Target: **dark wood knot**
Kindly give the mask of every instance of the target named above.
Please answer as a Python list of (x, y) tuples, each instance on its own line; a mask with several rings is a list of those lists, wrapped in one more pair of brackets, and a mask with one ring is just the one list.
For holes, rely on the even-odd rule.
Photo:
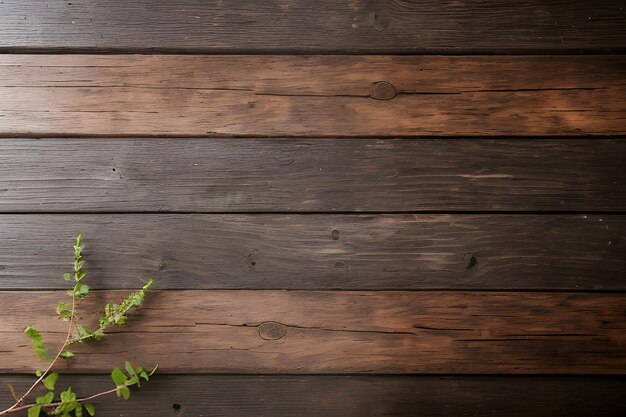
[(260, 324), (258, 328), (258, 333), (261, 338), (265, 340), (277, 340), (282, 338), (286, 335), (287, 331), (287, 326), (280, 323), (271, 321), (267, 321)]
[(378, 81), (380, 82), (373, 83), (370, 88), (370, 97), (377, 100), (389, 100), (393, 98), (397, 95), (397, 91), (395, 87), (391, 83), (384, 81)]
[(466, 269), (469, 270), (473, 268), (477, 264), (477, 260), (472, 253), (466, 253), (464, 256), (464, 261)]
[(372, 27), (377, 31), (381, 32), (385, 30), (389, 25), (389, 18), (386, 12), (379, 10), (372, 10), (369, 15), (369, 22)]
[(252, 252), (251, 254), (250, 252), (246, 258), (246, 261), (248, 265), (251, 269), (255, 269), (255, 268), (257, 264), (257, 259), (258, 257), (256, 252)]

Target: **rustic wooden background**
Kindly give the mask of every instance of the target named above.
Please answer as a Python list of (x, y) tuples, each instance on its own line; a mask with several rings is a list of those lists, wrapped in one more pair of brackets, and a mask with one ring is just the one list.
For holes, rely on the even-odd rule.
[[(95, 314), (102, 303), (154, 276), (157, 288), (126, 331), (115, 334), (64, 369), (65, 381), (86, 394), (109, 386), (107, 371), (127, 359), (160, 366), (160, 375), (129, 401), (99, 401), (99, 416), (513, 416), (622, 416), (626, 414), (626, 23), (626, 1), (355, 0), (220, 0), (1, 0), (0, 17), (0, 383), (26, 387), (35, 361), (21, 332), (28, 323), (44, 329), (51, 344), (60, 338), (64, 325), (51, 317), (71, 259), (71, 239), (83, 231), (91, 286), (99, 290), (82, 308)], [(10, 403), (9, 391), (1, 389), (0, 404)]]

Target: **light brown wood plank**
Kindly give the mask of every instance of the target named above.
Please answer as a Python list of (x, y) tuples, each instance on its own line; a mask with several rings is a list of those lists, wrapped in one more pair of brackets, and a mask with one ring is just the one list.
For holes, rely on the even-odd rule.
[(626, 217), (619, 215), (300, 215), (192, 215), (87, 214), (83, 215), (0, 215), (0, 289), (55, 289), (67, 287), (61, 277), (73, 263), (71, 244), (79, 230), (85, 234), (86, 267), (90, 272), (90, 286), (102, 289), (134, 288), (149, 276), (156, 278), (158, 289), (490, 289), (626, 290)]
[(163, 212), (174, 211), (199, 212), (293, 212), (471, 210), (486, 211), (626, 211), (626, 140), (598, 139), (427, 139), (414, 140), (346, 139), (164, 139), (75, 138), (55, 139), (14, 139), (0, 139), (0, 212), (91, 212), (114, 211)]
[[(390, 292), (238, 291), (165, 291), (151, 294), (143, 308), (131, 318), (129, 327), (111, 335), (98, 345), (77, 346), (78, 358), (69, 362), (66, 372), (106, 372), (125, 358), (149, 366), (158, 363), (163, 373), (401, 373), (463, 374), (496, 373), (521, 374), (626, 374), (626, 317), (624, 313), (626, 294), (431, 292)], [(22, 329), (29, 324), (46, 331), (45, 337), (52, 346), (65, 337), (66, 324), (53, 317), (54, 306), (64, 296), (62, 292), (0, 292), (0, 300), (4, 313), (0, 326), (1, 340), (0, 373), (30, 372), (37, 362)], [(92, 300), (81, 303), (79, 314), (96, 318), (103, 302), (122, 298), (120, 291), (94, 294)]]
[[(591, 377), (459, 376), (449, 377), (427, 376), (374, 376), (300, 375), (296, 376), (226, 375), (170, 375), (158, 374), (127, 400), (105, 397), (94, 401), (98, 417), (115, 417), (131, 415), (137, 417), (170, 416), (255, 417), (261, 416), (284, 417), (317, 417), (321, 415), (332, 417), (388, 416), (397, 417), (447, 417), (453, 416), (472, 417), (502, 416), (523, 417), (534, 415), (557, 417), (601, 415), (607, 417), (622, 417), (626, 411), (623, 395), (626, 388), (626, 377)], [(85, 394), (111, 389), (110, 376), (92, 375), (63, 375), (57, 383), (57, 391), (70, 384), (75, 391)], [(21, 375), (0, 375), (0, 385), (13, 384), (18, 392), (25, 392), (34, 378)], [(0, 406), (12, 402), (8, 390), (2, 389), (0, 393)]]
[(114, 0), (4, 0), (0, 5), (0, 48), (9, 49), (55, 48), (60, 49), (152, 51), (157, 50), (225, 52), (340, 52), (379, 53), (555, 51), (595, 51), (622, 50), (626, 42), (626, 20), (623, 1), (605, 0), (591, 4), (587, 1), (529, 0), (523, 2), (430, 0), (412, 1), (389, 0), (375, 1), (370, 0), (336, 1), (279, 0), (274, 1), (234, 0), (213, 1), (193, 0), (127, 0), (122, 2)]
[(446, 136), (473, 135), (486, 136), (509, 135), (618, 135), (626, 133), (626, 105), (623, 99), (626, 92), (626, 56), (501, 57), (491, 56), (440, 57), (434, 56), (281, 56), (63, 55), (0, 55), (0, 136), (71, 135), (294, 136)]

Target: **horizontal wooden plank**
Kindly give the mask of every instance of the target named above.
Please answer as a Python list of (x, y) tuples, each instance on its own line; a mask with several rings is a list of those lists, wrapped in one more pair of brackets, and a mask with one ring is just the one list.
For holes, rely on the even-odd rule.
[[(554, 293), (539, 292), (521, 293), (457, 292), (245, 291), (168, 291), (152, 293), (141, 310), (134, 315), (128, 327), (110, 335), (98, 345), (86, 344), (72, 347), (79, 355), (61, 368), (69, 372), (106, 372), (124, 358), (150, 367), (158, 363), (162, 373), (403, 373), (458, 374), (500, 373), (519, 374), (626, 374), (626, 317), (624, 313), (626, 294)], [(0, 357), (0, 373), (31, 372), (36, 359), (22, 331), (27, 324), (42, 330), (49, 344), (56, 345), (65, 338), (67, 324), (52, 316), (57, 302), (67, 296), (62, 292), (15, 292), (0, 292), (3, 317), (0, 326), (3, 353)], [(122, 299), (124, 292), (98, 293), (80, 304), (79, 313), (88, 325), (94, 324), (104, 303)]]
[[(177, 415), (227, 417), (287, 416), (316, 417), (321, 415), (332, 417), (390, 416), (403, 417), (496, 416), (525, 417), (535, 415), (561, 417), (600, 415), (608, 417), (622, 417), (626, 412), (623, 394), (626, 389), (626, 380), (619, 377), (554, 377), (466, 376), (444, 377), (422, 376), (311, 376), (164, 375), (158, 374), (127, 401), (105, 398), (94, 400), (99, 417), (110, 417), (124, 415), (144, 417)], [(70, 384), (78, 393), (88, 394), (110, 389), (111, 383), (109, 376), (73, 376), (62, 376), (57, 384), (61, 389)], [(24, 392), (32, 382), (32, 377), (13, 375), (0, 376), (0, 386), (12, 383), (18, 392)], [(12, 403), (7, 389), (0, 391), (0, 405)]]
[(542, 135), (618, 135), (626, 133), (626, 109), (623, 98), (626, 93), (626, 56), (503, 57), (493, 56), (300, 56), (44, 55), (0, 55), (0, 136), (69, 135), (254, 136), (377, 136)]
[(520, 2), (431, 0), (415, 2), (388, 0), (379, 1), (361, 0), (342, 2), (323, 0), (312, 3), (305, 0), (278, 1), (228, 0), (217, 2), (207, 2), (200, 0), (177, 0), (175, 4), (164, 0), (134, 0), (121, 2), (113, 0), (74, 0), (70, 2), (57, 0), (4, 0), (0, 5), (0, 48), (8, 49), (31, 48), (66, 48), (88, 50), (164, 50), (222, 52), (340, 52), (381, 53), (551, 51), (555, 50), (584, 51), (622, 50), (626, 42), (626, 20), (623, 1), (605, 0), (591, 5), (586, 1), (533, 0)]
[(134, 288), (152, 276), (160, 289), (496, 289), (625, 290), (626, 286), (626, 217), (618, 215), (247, 215), (149, 215), (99, 214), (92, 215), (0, 215), (0, 289), (55, 289), (67, 287), (61, 277), (73, 263), (71, 243), (78, 231), (84, 232), (86, 265), (90, 272), (90, 286), (102, 289)]
[(425, 210), (458, 211), (462, 210), (555, 211), (626, 211), (626, 140), (596, 139), (424, 139), (417, 140), (341, 139), (290, 140), (286, 139), (121, 139), (111, 138), (21, 139), (0, 139), (0, 212), (68, 212), (130, 211), (250, 212), (420, 211)]

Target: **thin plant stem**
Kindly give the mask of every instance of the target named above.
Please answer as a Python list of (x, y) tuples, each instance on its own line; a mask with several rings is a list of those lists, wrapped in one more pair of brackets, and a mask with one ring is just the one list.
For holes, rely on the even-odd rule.
[(45, 377), (49, 372), (67, 346), (69, 341), (70, 341), (73, 325), (75, 321), (76, 297), (72, 292), (72, 305), (71, 312), (70, 321), (67, 334), (65, 341), (63, 345), (53, 360), (47, 368), (29, 389), (19, 399), (16, 403), (7, 409), (0, 412), (0, 416), (1, 415), (7, 414), (24, 408), (18, 407), (24, 400)]
[[(57, 403), (43, 404), (31, 404), (22, 406), (4, 411), (0, 414), (6, 414), (20, 411), (25, 410), (34, 406), (41, 406), (41, 408), (49, 408), (58, 406), (64, 404), (61, 402), (55, 402)], [(77, 399), (76, 402), (83, 402), (87, 401), (106, 395), (116, 392), (117, 388), (116, 388), (106, 391), (83, 398)]]
[[(140, 377), (147, 380), (156, 372), (157, 366), (150, 372), (140, 366), (135, 368), (126, 360), (125, 365), (129, 377), (118, 368), (113, 369), (112, 377), (117, 386), (115, 388), (82, 398), (76, 399), (76, 394), (69, 389), (64, 393), (72, 396), (70, 400), (61, 393), (61, 401), (39, 404), (42, 398), (46, 401), (54, 401), (54, 387), (43, 397), (38, 397), (35, 403), (25, 404), (27, 398), (41, 382), (48, 387), (46, 376), (53, 375), (51, 371), (61, 356), (69, 358), (75, 355), (71, 352), (66, 350), (70, 345), (89, 339), (101, 340), (107, 327), (113, 324), (119, 326), (125, 325), (127, 317), (124, 315), (131, 309), (137, 307), (141, 304), (146, 293), (152, 284), (152, 278), (139, 290), (129, 295), (119, 304), (106, 304), (104, 314), (100, 320), (99, 327), (94, 333), (85, 326), (77, 325), (77, 307), (79, 303), (89, 292), (89, 286), (80, 283), (86, 275), (86, 271), (82, 270), (82, 234), (78, 234), (74, 248), (74, 276), (75, 284), (72, 290), (67, 292), (71, 295), (71, 310), (67, 310), (63, 301), (58, 304), (57, 313), (61, 318), (70, 319), (65, 340), (56, 355), (43, 372), (37, 371), (38, 378), (22, 396), (18, 398), (12, 386), (8, 385), (13, 398), (16, 402), (10, 407), (0, 412), (0, 416), (38, 407), (38, 412), (43, 408), (59, 407), (54, 411), (66, 413), (73, 412), (78, 415), (82, 408), (76, 404), (116, 392), (126, 400), (130, 394), (129, 387), (135, 385), (140, 386)], [(27, 335), (32, 339), (36, 352), (40, 357), (49, 358), (47, 350), (43, 344), (39, 333), (34, 330), (37, 340), (26, 331)], [(93, 413), (93, 405), (87, 404), (88, 413)], [(66, 281), (70, 281), (70, 274), (66, 273), (62, 276)], [(73, 334), (78, 331), (78, 338)]]

